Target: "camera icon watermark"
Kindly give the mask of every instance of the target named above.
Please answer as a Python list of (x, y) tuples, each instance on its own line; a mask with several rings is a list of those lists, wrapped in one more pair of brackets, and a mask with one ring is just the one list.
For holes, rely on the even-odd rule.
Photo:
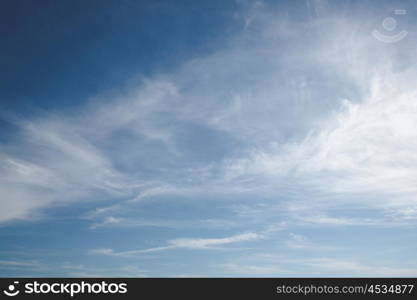
[(14, 281), (14, 283), (9, 285), (7, 289), (3, 291), (5, 295), (12, 297), (17, 295), (21, 292), (15, 287), (19, 284), (19, 281)]
[[(378, 30), (376, 30), (376, 29), (372, 31), (372, 35), (378, 40), (385, 43), (395, 43), (400, 41), (406, 37), (408, 33), (405, 29), (395, 34), (385, 34), (389, 32), (392, 33), (397, 27), (397, 22), (395, 18), (391, 17), (387, 17), (382, 21), (382, 26), (386, 33), (382, 33)], [(403, 9), (397, 9), (393, 11), (395, 15), (406, 15), (407, 11)]]

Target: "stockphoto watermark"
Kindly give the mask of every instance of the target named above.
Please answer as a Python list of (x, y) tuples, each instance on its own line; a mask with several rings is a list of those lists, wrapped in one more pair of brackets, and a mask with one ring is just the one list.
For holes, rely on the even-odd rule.
[[(380, 32), (380, 31), (376, 29), (372, 31), (372, 35), (378, 40), (385, 43), (396, 43), (400, 41), (406, 37), (408, 33), (406, 30), (402, 30), (397, 32), (394, 31), (397, 29), (397, 22), (396, 18), (392, 17), (386, 17), (382, 22), (382, 27), (384, 31), (385, 32)], [(403, 16), (407, 14), (407, 10), (403, 9), (397, 9), (395, 10), (394, 11), (394, 15), (399, 16), (397, 15)]]
[(109, 283), (104, 281), (93, 283), (84, 281), (67, 283), (57, 282), (40, 282), (35, 280), (30, 282), (26, 282), (21, 284), (17, 281), (7, 285), (6, 289), (2, 290), (4, 294), (10, 297), (13, 297), (23, 293), (24, 294), (65, 294), (73, 297), (78, 294), (126, 294), (128, 291), (127, 283)]

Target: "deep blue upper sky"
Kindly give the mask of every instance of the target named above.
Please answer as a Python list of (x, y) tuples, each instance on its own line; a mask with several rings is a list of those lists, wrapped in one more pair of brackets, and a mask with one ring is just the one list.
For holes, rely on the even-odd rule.
[(0, 15), (0, 32), (2, 39), (2, 45), (0, 49), (1, 77), (1, 109), (27, 109), (34, 106), (40, 108), (51, 109), (68, 105), (77, 105), (104, 89), (112, 89), (128, 84), (132, 77), (151, 74), (172, 69), (191, 57), (206, 54), (213, 50), (216, 42), (235, 30), (236, 24), (231, 16), (237, 5), (232, 1), (101, 1), (97, 0), (87, 1), (19, 1), (2, 1)]

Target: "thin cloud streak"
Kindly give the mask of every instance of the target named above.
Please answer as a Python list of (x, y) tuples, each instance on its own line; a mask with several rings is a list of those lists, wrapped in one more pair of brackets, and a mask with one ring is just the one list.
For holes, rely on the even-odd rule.
[(219, 249), (215, 247), (218, 246), (234, 243), (245, 242), (256, 240), (263, 238), (263, 236), (259, 234), (249, 232), (228, 237), (224, 238), (200, 238), (196, 239), (188, 238), (181, 238), (168, 241), (168, 245), (166, 246), (144, 249), (116, 252), (112, 249), (104, 248), (90, 250), (90, 254), (106, 255), (111, 256), (124, 257), (128, 257), (134, 255), (150, 253), (168, 250), (179, 249), (208, 250), (206, 249)]

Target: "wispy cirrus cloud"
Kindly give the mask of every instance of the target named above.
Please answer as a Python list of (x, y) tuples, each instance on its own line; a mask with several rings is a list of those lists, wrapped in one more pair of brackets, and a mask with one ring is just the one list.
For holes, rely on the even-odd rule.
[(252, 241), (262, 239), (263, 235), (256, 233), (249, 232), (223, 238), (181, 238), (169, 240), (166, 246), (157, 247), (145, 249), (132, 250), (126, 251), (117, 252), (112, 249), (104, 248), (90, 250), (90, 254), (94, 254), (114, 256), (125, 257), (141, 254), (163, 251), (167, 250), (180, 249), (190, 249), (199, 250), (214, 249), (218, 249), (217, 246), (227, 245), (228, 244), (235, 243)]
[[(417, 125), (414, 116), (417, 112), (416, 99), (417, 95), (416, 91), (405, 91), (396, 87), (412, 80), (415, 74), (409, 73), (398, 75), (387, 72), (385, 80), (390, 83), (378, 83), (369, 97), (362, 102), (355, 104), (345, 100), (341, 110), (322, 124), (320, 129), (312, 133), (301, 142), (277, 147), (276, 151), (258, 151), (253, 153), (251, 158), (230, 166), (236, 176), (251, 174), (262, 176), (266, 174), (279, 180), (286, 178), (291, 174), (290, 180), (296, 180), (321, 197), (320, 201), (329, 207), (329, 203), (324, 200), (337, 198), (340, 205), (356, 202), (360, 205), (391, 211), (411, 211), (416, 203), (414, 197), (415, 189), (412, 183), (416, 175), (417, 167), (415, 153), (416, 146), (414, 141), (417, 140), (413, 128)], [(355, 196), (347, 199), (347, 195)]]
[(0, 265), (3, 266), (20, 267), (30, 267), (39, 266), (40, 263), (36, 261), (14, 261), (4, 260), (0, 260)]
[[(5, 180), (2, 194), (11, 195), (4, 201), (5, 209), (0, 220), (27, 219), (46, 207), (96, 199), (119, 199), (121, 206), (163, 196), (203, 196), (209, 191), (218, 195), (238, 195), (262, 192), (272, 198), (283, 192), (300, 200), (295, 191), (301, 187), (316, 194), (310, 202), (318, 203), (325, 198), (338, 198), (341, 204), (340, 194), (369, 195), (366, 204), (391, 211), (403, 211), (414, 207), (412, 181), (415, 176), (414, 114), (415, 108), (414, 70), (410, 68), (394, 70), (398, 60), (392, 48), (385, 47), (370, 36), (360, 18), (340, 18), (332, 13), (330, 4), (311, 2), (310, 7), (316, 15), (302, 22), (294, 22), (286, 18), (279, 18), (262, 5), (254, 8), (256, 12), (240, 35), (210, 55), (191, 60), (174, 72), (150, 78), (124, 92), (99, 95), (87, 105), (71, 112), (48, 114), (29, 120), (13, 120), (19, 129), (14, 143), (2, 148), (2, 176)], [(305, 41), (310, 44), (310, 52), (305, 52)], [(375, 201), (376, 196), (385, 200)]]

